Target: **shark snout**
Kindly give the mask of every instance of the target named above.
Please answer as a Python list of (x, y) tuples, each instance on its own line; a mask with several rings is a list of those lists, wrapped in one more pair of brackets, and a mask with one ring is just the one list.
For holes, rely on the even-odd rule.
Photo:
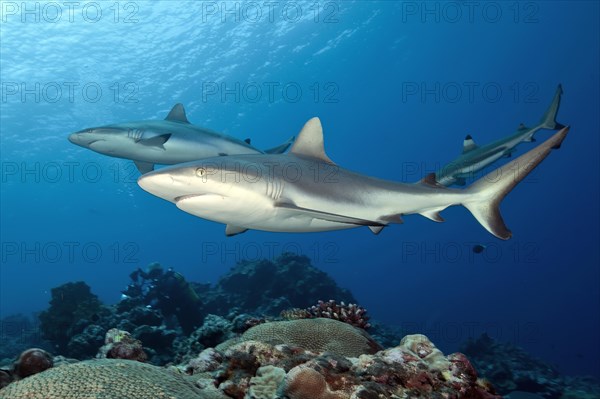
[(144, 190), (154, 195), (169, 201), (172, 202), (176, 202), (176, 198), (187, 196), (193, 194), (190, 189), (189, 185), (185, 184), (183, 180), (163, 171), (155, 171), (143, 175), (138, 178), (138, 185)]
[(78, 131), (77, 133), (73, 133), (68, 136), (68, 140), (72, 143), (78, 145), (83, 145), (83, 141), (80, 133)]

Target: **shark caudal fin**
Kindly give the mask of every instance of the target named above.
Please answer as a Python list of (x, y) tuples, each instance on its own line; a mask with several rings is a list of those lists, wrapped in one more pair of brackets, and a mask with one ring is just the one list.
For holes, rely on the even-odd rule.
[(295, 138), (295, 136), (293, 136), (284, 143), (278, 146), (265, 150), (263, 151), (267, 154), (281, 154), (285, 152), (294, 142)]
[(561, 96), (563, 92), (562, 86), (560, 83), (557, 88), (552, 102), (543, 116), (540, 121), (541, 126), (542, 128), (551, 130), (560, 129), (566, 127), (556, 121), (556, 116), (558, 112), (560, 104)]
[(539, 164), (547, 157), (551, 150), (559, 147), (569, 131), (569, 127), (564, 127), (544, 142), (528, 152), (478, 180), (466, 189), (467, 199), (462, 203), (472, 214), (483, 227), (498, 238), (506, 240), (510, 238), (512, 234), (506, 226), (500, 213), (499, 206), (503, 198)]

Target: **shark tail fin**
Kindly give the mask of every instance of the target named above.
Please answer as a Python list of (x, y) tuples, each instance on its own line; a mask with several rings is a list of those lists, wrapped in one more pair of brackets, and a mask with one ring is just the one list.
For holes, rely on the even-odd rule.
[(295, 140), (295, 136), (293, 136), (284, 143), (278, 146), (268, 149), (263, 151), (267, 154), (281, 154), (285, 152), (294, 142)]
[(544, 142), (528, 152), (478, 180), (465, 190), (466, 198), (462, 203), (472, 214), (483, 227), (498, 238), (506, 240), (510, 238), (512, 233), (506, 226), (500, 213), (499, 206), (504, 197), (538, 165), (548, 156), (552, 149), (558, 148), (568, 133), (570, 127), (564, 127)]
[(560, 129), (566, 127), (556, 121), (556, 116), (558, 112), (563, 91), (561, 83), (557, 88), (552, 102), (545, 113), (540, 121), (542, 128), (551, 130)]

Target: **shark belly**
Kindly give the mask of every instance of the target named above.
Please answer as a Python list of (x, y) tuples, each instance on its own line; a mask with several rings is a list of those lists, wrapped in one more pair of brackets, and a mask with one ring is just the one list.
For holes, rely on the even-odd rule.
[(195, 195), (182, 197), (176, 201), (176, 206), (180, 209), (195, 216), (221, 223), (252, 229), (276, 232), (312, 232), (336, 230), (357, 227), (357, 225), (315, 218), (309, 215), (275, 206), (271, 203), (266, 202), (262, 197), (245, 194), (243, 202), (238, 198), (214, 194)]

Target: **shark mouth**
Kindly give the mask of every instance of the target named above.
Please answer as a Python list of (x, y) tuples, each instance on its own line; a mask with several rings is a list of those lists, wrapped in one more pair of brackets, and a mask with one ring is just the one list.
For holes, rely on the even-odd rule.
[(187, 194), (189, 195), (184, 195), (176, 197), (172, 200), (176, 203), (187, 200), (193, 198), (203, 196), (203, 194)]

